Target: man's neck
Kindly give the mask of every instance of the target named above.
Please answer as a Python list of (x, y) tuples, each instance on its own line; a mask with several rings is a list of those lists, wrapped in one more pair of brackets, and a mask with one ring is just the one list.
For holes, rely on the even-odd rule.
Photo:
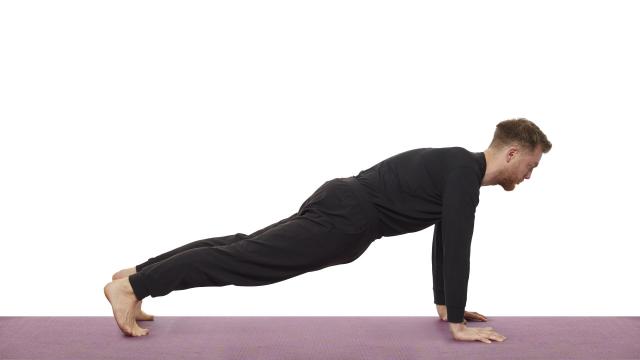
[(499, 155), (494, 150), (488, 149), (483, 152), (485, 156), (486, 162), (486, 168), (484, 176), (481, 183), (481, 186), (485, 186), (496, 185), (499, 172), (497, 166), (498, 162), (497, 159)]

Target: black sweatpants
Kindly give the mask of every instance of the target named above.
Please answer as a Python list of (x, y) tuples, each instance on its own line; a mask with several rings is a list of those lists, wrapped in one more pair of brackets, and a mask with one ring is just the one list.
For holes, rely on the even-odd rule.
[(372, 242), (382, 237), (378, 214), (360, 184), (353, 177), (337, 178), (324, 182), (301, 206), (299, 211), (280, 221), (248, 235), (242, 233), (199, 240), (152, 258), (136, 267), (136, 273), (128, 277), (136, 296), (139, 301), (149, 295), (153, 297), (163, 296), (173, 291), (198, 287), (236, 285), (241, 286), (257, 286), (275, 283), (308, 272), (335, 265), (350, 263), (362, 255)]

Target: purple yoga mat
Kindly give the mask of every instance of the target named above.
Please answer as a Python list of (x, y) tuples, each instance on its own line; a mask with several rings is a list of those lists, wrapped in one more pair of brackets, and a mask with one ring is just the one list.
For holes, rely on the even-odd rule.
[(484, 343), (456, 341), (450, 335), (447, 323), (435, 317), (304, 317), (300, 316), (290, 317), (172, 317), (156, 316), (155, 321), (140, 321), (139, 325), (150, 330), (149, 335), (140, 337), (125, 336), (118, 328), (113, 317), (0, 317), (0, 360), (23, 359), (133, 359), (137, 360), (154, 359), (239, 359), (264, 360), (363, 359), (369, 360), (386, 359), (398, 360), (405, 359), (510, 359), (640, 359), (640, 317), (490, 317), (488, 322), (468, 322), (471, 327), (491, 327), (508, 338), (503, 342)]

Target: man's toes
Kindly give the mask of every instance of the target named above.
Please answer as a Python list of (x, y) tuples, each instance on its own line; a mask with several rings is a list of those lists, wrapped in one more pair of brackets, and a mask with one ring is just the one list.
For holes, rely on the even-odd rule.
[(138, 327), (140, 326), (136, 326), (133, 331), (132, 334), (134, 336), (143, 336), (148, 335), (149, 331), (149, 329)]
[(124, 334), (130, 336), (143, 336), (148, 334), (149, 333), (149, 329), (143, 328), (139, 326), (136, 322), (131, 323), (133, 324), (128, 324), (123, 326), (121, 329)]
[(143, 312), (141, 313), (136, 315), (136, 320), (141, 321), (153, 321), (155, 316), (147, 314)]
[(154, 320), (154, 316), (146, 313), (141, 309), (142, 300), (138, 300), (136, 304), (136, 320), (141, 321), (152, 321)]

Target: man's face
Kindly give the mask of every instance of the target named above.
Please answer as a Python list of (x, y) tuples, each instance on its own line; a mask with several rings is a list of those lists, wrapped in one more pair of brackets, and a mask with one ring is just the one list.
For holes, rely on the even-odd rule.
[(511, 191), (515, 189), (516, 185), (525, 180), (530, 178), (533, 170), (538, 165), (542, 155), (542, 146), (538, 146), (533, 152), (527, 152), (524, 148), (517, 146), (512, 146), (507, 149), (504, 156), (505, 164), (503, 173), (498, 184), (502, 186), (507, 191)]

